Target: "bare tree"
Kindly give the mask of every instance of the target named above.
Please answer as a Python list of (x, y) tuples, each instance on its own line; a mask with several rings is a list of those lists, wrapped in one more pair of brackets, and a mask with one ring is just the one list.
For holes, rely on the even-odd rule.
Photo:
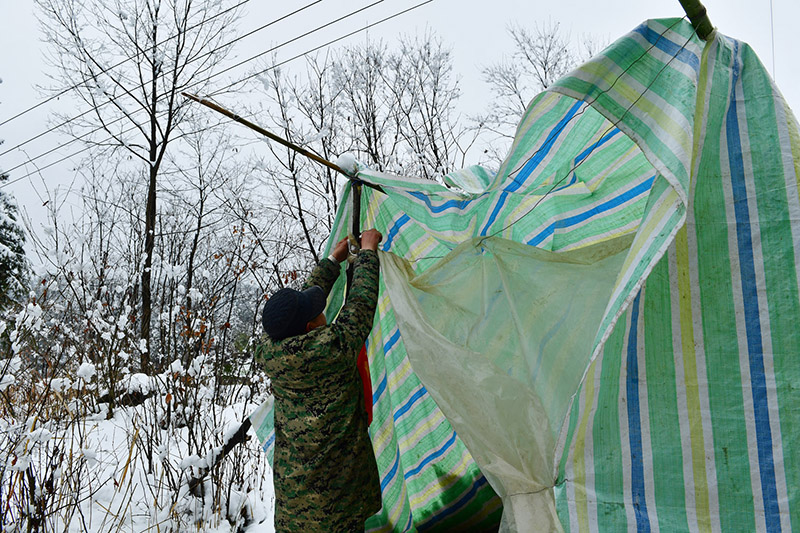
[(486, 112), (476, 117), (475, 122), (494, 136), (487, 144), (488, 159), (494, 163), (501, 161), (514, 135), (516, 127), (531, 99), (576, 66), (578, 62), (587, 59), (601, 48), (600, 41), (591, 36), (583, 36), (579, 45), (574, 45), (570, 35), (562, 31), (559, 22), (536, 24), (530, 30), (517, 24), (510, 25), (507, 30), (514, 44), (514, 50), (510, 56), (483, 69), (484, 81), (489, 84), (494, 97)]
[(387, 67), (381, 71), (392, 97), (389, 102), (394, 124), (406, 151), (406, 157), (399, 160), (398, 164), (407, 173), (430, 179), (440, 176), (464, 166), (466, 155), (481, 131), (470, 131), (462, 124), (461, 117), (456, 112), (456, 105), (461, 93), (458, 79), (453, 74), (453, 62), (451, 50), (442, 43), (441, 39), (429, 32), (421, 36), (401, 38), (399, 49), (388, 58)]
[(169, 144), (181, 136), (177, 129), (187, 114), (179, 93), (188, 88), (201, 89), (230, 48), (224, 44), (237, 13), (227, 9), (226, 2), (211, 0), (36, 0), (47, 40), (51, 48), (50, 60), (57, 72), (55, 91), (75, 85), (77, 98), (89, 107), (92, 113), (67, 123), (66, 127), (70, 133), (92, 147), (95, 156), (122, 156), (141, 163), (146, 187), (143, 258), (139, 288), (135, 292), (140, 295), (139, 309), (140, 337), (145, 343), (141, 364), (146, 370), (149, 359), (152, 304), (152, 263), (157, 221), (157, 193), (159, 179)]
[[(435, 35), (428, 33), (417, 37), (400, 39), (396, 51), (381, 42), (371, 42), (308, 58), (304, 72), (271, 69), (259, 77), (269, 101), (268, 114), (260, 119), (271, 131), (330, 160), (349, 152), (372, 169), (433, 179), (463, 166), (465, 156), (479, 133), (462, 125), (456, 107), (460, 92), (458, 79), (452, 74), (452, 54)], [(332, 227), (343, 177), (280, 146), (268, 144), (268, 155), (257, 165), (255, 175), (264, 184), (263, 190), (272, 192), (263, 201), (283, 218), (273, 223), (276, 238), (284, 244), (270, 249), (281, 262), (270, 261), (276, 272), (301, 272), (320, 257), (320, 251)], [(303, 260), (298, 263), (295, 259), (299, 253)]]
[[(333, 63), (333, 85), (342, 89), (339, 103), (346, 122), (345, 130), (337, 133), (347, 135), (352, 145), (349, 149), (378, 170), (387, 170), (395, 163), (399, 155), (398, 150), (401, 141), (396, 112), (388, 103), (396, 101), (396, 94), (386, 81), (386, 71), (390, 68), (391, 58), (387, 48), (383, 43), (368, 43), (363, 46), (350, 47), (341, 51)], [(406, 83), (395, 90), (404, 92)]]

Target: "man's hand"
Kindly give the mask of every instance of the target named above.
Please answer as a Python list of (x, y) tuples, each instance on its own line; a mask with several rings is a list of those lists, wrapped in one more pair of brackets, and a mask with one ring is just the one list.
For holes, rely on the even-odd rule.
[(376, 229), (372, 228), (361, 233), (361, 248), (376, 251), (379, 244), (382, 238), (382, 234)]
[(340, 263), (346, 260), (348, 256), (348, 238), (346, 237), (336, 244), (332, 253), (333, 258)]

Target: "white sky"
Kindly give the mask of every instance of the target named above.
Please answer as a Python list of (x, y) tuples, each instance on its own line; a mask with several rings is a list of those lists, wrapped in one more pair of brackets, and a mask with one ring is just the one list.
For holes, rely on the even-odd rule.
[[(490, 94), (480, 75), (481, 68), (509, 53), (513, 49), (505, 28), (511, 21), (532, 27), (536, 22), (557, 21), (575, 37), (588, 33), (610, 43), (646, 19), (684, 15), (678, 0), (565, 0), (553, 2), (512, 0), (435, 0), (421, 8), (369, 30), (369, 39), (382, 39), (390, 44), (400, 35), (431, 29), (454, 49), (455, 72), (461, 79), (463, 113), (472, 114), (482, 110)], [(704, 0), (711, 20), (721, 33), (750, 43), (770, 72), (774, 72), (778, 84), (793, 110), (800, 109), (800, 61), (793, 33), (800, 18), (800, 0)], [(34, 87), (49, 83), (42, 60), (43, 46), (31, 0), (0, 0), (2, 16), (0, 26), (0, 122), (35, 104), (42, 99)], [(372, 2), (368, 0), (325, 0), (301, 14), (245, 40), (235, 51), (238, 61)], [(289, 58), (334, 38), (416, 4), (421, 0), (386, 0), (362, 14), (280, 50), (278, 58)], [(35, 220), (43, 214), (38, 196), (46, 182), (50, 188), (71, 182), (75, 162), (60, 164), (43, 171), (33, 179), (22, 180), (8, 187), (19, 203)], [(48, 110), (78, 111), (71, 100), (62, 98), (0, 128), (1, 152), (47, 129)], [(310, 0), (250, 0), (239, 28), (244, 32), (306, 4)], [(50, 135), (0, 158), (0, 169), (10, 169), (31, 157), (55, 147), (63, 138)], [(36, 162), (42, 166), (76, 150), (76, 144), (69, 149)], [(12, 172), (11, 179), (22, 176), (35, 168), (30, 166)], [(771, 6), (774, 14), (774, 58), (770, 15)], [(344, 41), (350, 43), (366, 40), (363, 33)], [(234, 108), (236, 103), (228, 99), (226, 103)]]

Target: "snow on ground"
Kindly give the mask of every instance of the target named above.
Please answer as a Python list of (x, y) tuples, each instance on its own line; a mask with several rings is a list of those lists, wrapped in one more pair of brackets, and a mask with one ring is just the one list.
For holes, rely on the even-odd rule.
[[(84, 504), (85, 512), (89, 517), (89, 532), (102, 531), (109, 510), (118, 515), (127, 515), (127, 519), (119, 523), (123, 530), (143, 531), (156, 525), (169, 522), (170, 508), (154, 507), (147, 488), (159, 485), (141, 461), (130, 466), (129, 461), (135, 461), (130, 452), (130, 430), (136, 427), (135, 410), (117, 410), (112, 420), (96, 420), (91, 422), (82, 451), (94, 465), (97, 482), (96, 489), (91, 499)], [(244, 530), (250, 533), (273, 533), (271, 501), (271, 471), (269, 471), (269, 492), (258, 498), (252, 493), (246, 495), (233, 490), (228, 503), (229, 508), (240, 509), (245, 505), (250, 506), (255, 523)], [(203, 502), (188, 494), (188, 489), (184, 486), (177, 506), (185, 515), (203, 517), (207, 523), (203, 531), (226, 533), (232, 531), (231, 524), (219, 516), (214, 517), (211, 500)], [(160, 449), (158, 459), (162, 461), (173, 460), (188, 468), (193, 467), (191, 458), (186, 457), (186, 445), (172, 446), (167, 445)], [(225, 425), (236, 423), (234, 412), (242, 409), (224, 408)], [(83, 525), (74, 521), (69, 531), (83, 531)]]
[[(5, 458), (6, 466), (2, 489), (4, 493), (13, 493), (6, 484), (18, 473), (35, 472), (45, 479), (49, 471), (56, 485), (71, 484), (76, 490), (78, 503), (58, 510), (58, 501), (47, 507), (46, 530), (95, 533), (110, 531), (187, 531), (273, 533), (273, 492), (271, 471), (255, 435), (225, 458), (214, 483), (206, 476), (203, 498), (190, 495), (187, 481), (209, 462), (220, 447), (205, 446), (203, 456), (189, 453), (189, 443), (197, 439), (212, 441), (211, 435), (189, 435), (189, 426), (177, 427), (153, 419), (153, 403), (162, 400), (157, 395), (140, 406), (114, 409), (112, 417), (106, 419), (107, 409), (101, 409), (74, 424), (60, 424), (55, 420), (35, 422), (23, 430), (23, 444)], [(245, 412), (250, 412), (257, 406), (251, 402), (242, 402), (224, 407), (216, 407), (214, 413), (206, 412), (206, 423), (221, 444), (223, 436), (234, 432)], [(130, 380), (130, 388), (147, 389), (150, 378), (142, 374), (134, 374)], [(14, 531), (18, 528), (6, 520), (5, 531)], [(19, 520), (20, 531), (28, 528)]]

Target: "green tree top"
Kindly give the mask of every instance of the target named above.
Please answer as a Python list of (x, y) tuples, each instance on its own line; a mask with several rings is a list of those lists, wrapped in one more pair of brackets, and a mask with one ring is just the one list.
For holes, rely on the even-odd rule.
[[(24, 297), (28, 281), (28, 267), (24, 251), (25, 235), (18, 221), (18, 212), (16, 202), (12, 196), (0, 189), (0, 310), (6, 309), (12, 302), (17, 301)], [(0, 184), (8, 179), (8, 175), (0, 175)]]

